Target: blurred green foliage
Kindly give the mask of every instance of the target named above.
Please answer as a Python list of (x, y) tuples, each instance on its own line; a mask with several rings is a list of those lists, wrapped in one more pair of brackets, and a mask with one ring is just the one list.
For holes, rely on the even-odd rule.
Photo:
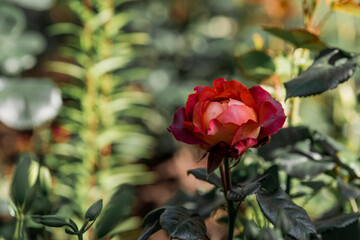
[[(20, 130), (33, 129), (32, 136), (35, 144), (31, 161), (38, 165), (35, 199), (28, 210), (33, 214), (57, 214), (65, 218), (72, 217), (79, 224), (89, 204), (100, 198), (104, 199), (104, 210), (95, 229), (98, 237), (115, 236), (136, 238), (129, 232), (141, 226), (139, 218), (130, 215), (136, 194), (133, 188), (124, 184), (145, 184), (154, 181), (154, 174), (147, 171), (146, 163), (153, 164), (174, 151), (174, 144), (166, 130), (175, 109), (184, 103), (195, 85), (207, 85), (217, 77), (239, 80), (249, 86), (260, 83), (279, 100), (285, 100), (284, 83), (304, 72), (312, 63), (319, 50), (327, 46), (339, 48), (352, 53), (358, 53), (359, 23), (359, 7), (352, 1), (309, 1), (225, 0), (221, 1), (161, 0), (130, 1), (124, 0), (67, 0), (56, 3), (52, 0), (0, 0), (0, 120), (9, 126)], [(311, 133), (307, 135), (301, 130), (281, 135), (279, 140), (273, 139), (275, 151), (264, 153), (266, 148), (248, 153), (234, 173), (234, 178), (240, 182), (250, 176), (262, 174), (273, 160), (280, 168), (280, 183), (286, 188), (287, 176), (291, 176), (291, 194), (304, 194), (293, 200), (305, 208), (312, 218), (317, 218), (337, 203), (342, 203), (343, 210), (335, 213), (347, 214), (356, 209), (356, 192), (358, 180), (344, 169), (337, 171), (337, 163), (312, 162), (309, 157), (320, 156), (310, 140), (314, 128), (339, 146), (338, 159), (357, 173), (359, 169), (358, 155), (360, 151), (359, 128), (359, 72), (352, 79), (333, 90), (317, 96), (301, 99), (290, 99), (283, 104), (290, 116), (288, 126), (309, 126)], [(18, 222), (10, 220), (0, 226), (0, 235), (7, 239), (25, 223), (29, 239), (54, 238), (61, 239), (63, 232), (45, 230), (23, 214), (24, 196), (29, 190), (26, 160), (17, 164), (13, 179), (22, 178), (12, 184), (12, 216), (17, 216)], [(172, 200), (172, 204), (193, 204), (194, 209), (206, 216), (222, 201), (214, 191), (193, 196), (182, 195), (182, 200)], [(282, 233), (266, 228), (269, 224), (254, 205), (255, 199), (250, 196), (247, 209), (240, 220), (240, 230), (253, 228), (244, 218), (253, 218), (257, 226), (266, 227), (262, 230), (254, 230), (254, 235), (279, 237)], [(39, 11), (48, 12), (53, 22), (52, 27), (32, 26), (30, 19), (36, 18)], [(61, 87), (63, 105), (56, 119), (56, 131), (50, 132), (48, 122), (57, 114), (61, 104), (58, 87), (42, 77), (55, 77)], [(286, 142), (300, 134), (300, 138), (284, 148), (298, 151), (290, 153), (276, 146), (280, 142)], [(0, 215), (9, 216), (8, 203), (0, 199)], [(39, 64), (39, 55), (42, 70), (46, 68), (52, 73), (31, 73)], [(340, 177), (340, 181), (330, 178), (325, 172)], [(348, 222), (353, 223), (354, 216), (345, 215)], [(123, 206), (116, 203), (124, 201), (129, 203)], [(332, 228), (340, 229), (339, 225), (333, 224)], [(56, 47), (45, 43), (58, 43)], [(114, 211), (121, 213), (114, 218)]]

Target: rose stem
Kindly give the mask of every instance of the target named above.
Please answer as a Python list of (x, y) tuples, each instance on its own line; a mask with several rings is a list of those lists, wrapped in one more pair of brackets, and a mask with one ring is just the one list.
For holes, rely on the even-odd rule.
[(227, 192), (231, 190), (231, 177), (230, 172), (229, 159), (225, 158), (220, 166), (221, 177), (223, 185), (224, 191), (224, 196), (226, 200), (227, 204), (227, 208), (229, 217), (229, 223), (228, 240), (233, 240), (235, 222), (237, 211), (235, 210), (233, 201), (232, 201), (227, 198)]

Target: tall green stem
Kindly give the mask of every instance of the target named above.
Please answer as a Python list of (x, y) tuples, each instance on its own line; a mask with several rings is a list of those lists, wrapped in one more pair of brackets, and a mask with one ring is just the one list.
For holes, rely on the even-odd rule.
[(223, 186), (224, 192), (224, 196), (226, 200), (229, 219), (229, 223), (228, 240), (233, 240), (234, 233), (235, 223), (237, 212), (234, 206), (234, 202), (228, 199), (227, 194), (227, 192), (231, 190), (232, 186), (231, 181), (231, 176), (229, 163), (229, 159), (225, 158), (220, 166), (220, 169)]

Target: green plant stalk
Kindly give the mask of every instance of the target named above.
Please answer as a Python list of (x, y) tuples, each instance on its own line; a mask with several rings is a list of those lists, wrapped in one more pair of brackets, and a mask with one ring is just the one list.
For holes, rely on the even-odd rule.
[(235, 224), (236, 217), (237, 213), (237, 209), (235, 209), (234, 204), (234, 202), (228, 199), (227, 196), (227, 192), (231, 190), (232, 186), (231, 181), (231, 175), (229, 163), (229, 159), (225, 158), (220, 166), (221, 177), (222, 179), (224, 191), (224, 196), (226, 200), (227, 206), (228, 215), (229, 217), (228, 240), (233, 240)]
[(23, 215), (21, 210), (20, 209), (17, 213), (16, 221), (16, 225), (14, 233), (14, 240), (19, 240), (24, 238), (23, 235), (23, 226), (24, 220)]

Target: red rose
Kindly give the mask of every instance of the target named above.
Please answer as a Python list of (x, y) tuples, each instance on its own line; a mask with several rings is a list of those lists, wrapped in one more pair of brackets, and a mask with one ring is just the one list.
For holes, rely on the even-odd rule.
[[(195, 87), (195, 93), (188, 96), (186, 107), (182, 107), (177, 110), (174, 115), (173, 123), (168, 129), (173, 134), (176, 139), (182, 142), (195, 145), (210, 152), (208, 163), (208, 172), (214, 171), (220, 164), (224, 157), (238, 157), (251, 147), (258, 147), (266, 143), (270, 140), (270, 136), (278, 131), (283, 125), (286, 118), (283, 108), (279, 102), (272, 98), (270, 94), (259, 86), (256, 86), (249, 89), (237, 81), (227, 81), (222, 78), (218, 78), (213, 83), (214, 88), (203, 86), (199, 86)], [(213, 165), (209, 170), (209, 161)]]

